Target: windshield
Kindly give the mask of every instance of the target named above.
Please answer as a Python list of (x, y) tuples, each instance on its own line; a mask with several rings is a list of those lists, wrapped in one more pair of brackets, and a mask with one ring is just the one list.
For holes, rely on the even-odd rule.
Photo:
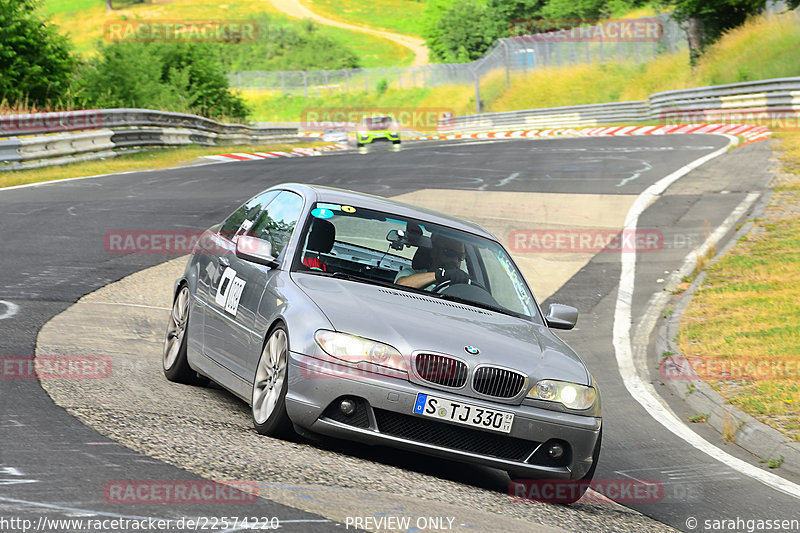
[(433, 296), (465, 303), (525, 318), (535, 317), (537, 308), (527, 284), (511, 258), (497, 242), (467, 233), (419, 220), (382, 212), (345, 205), (318, 203), (312, 209), (300, 242), (302, 246), (293, 265), (293, 270), (393, 286), (397, 290), (424, 291)]
[(366, 118), (363, 123), (366, 128), (371, 131), (385, 130), (391, 128), (393, 122), (391, 117), (373, 117), (371, 118)]

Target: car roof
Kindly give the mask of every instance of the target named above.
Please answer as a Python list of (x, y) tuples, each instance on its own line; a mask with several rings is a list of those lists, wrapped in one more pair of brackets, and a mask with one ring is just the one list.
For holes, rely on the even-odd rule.
[(478, 224), (432, 210), (374, 195), (325, 186), (294, 183), (288, 183), (274, 186), (274, 188), (291, 190), (314, 202), (323, 202), (348, 205), (379, 211), (384, 211), (405, 217), (418, 219), (447, 227), (479, 235), (496, 241), (498, 239), (484, 228)]

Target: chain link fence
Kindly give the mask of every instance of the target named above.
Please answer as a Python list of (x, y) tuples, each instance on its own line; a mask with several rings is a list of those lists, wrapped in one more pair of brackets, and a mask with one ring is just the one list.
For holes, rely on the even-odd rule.
[[(307, 96), (321, 96), (337, 92), (370, 92), (378, 90), (380, 85), (394, 88), (431, 87), (446, 85), (472, 83), (476, 84), (490, 72), (504, 72), (508, 83), (512, 74), (525, 73), (540, 68), (590, 63), (629, 62), (645, 62), (664, 52), (673, 52), (686, 44), (685, 32), (666, 14), (653, 17), (628, 19), (572, 29), (529, 34), (499, 39), (480, 59), (467, 63), (446, 63), (421, 66), (365, 68), (336, 70), (278, 71), (243, 71), (228, 73), (230, 86), (239, 89), (253, 89)], [(517, 30), (525, 27), (524, 21), (515, 21)]]

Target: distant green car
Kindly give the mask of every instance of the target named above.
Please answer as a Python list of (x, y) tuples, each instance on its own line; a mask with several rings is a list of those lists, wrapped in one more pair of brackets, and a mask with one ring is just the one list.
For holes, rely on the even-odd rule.
[(358, 147), (379, 141), (389, 141), (395, 144), (400, 144), (401, 141), (397, 125), (391, 116), (373, 116), (364, 118), (359, 125), (356, 134), (356, 143)]

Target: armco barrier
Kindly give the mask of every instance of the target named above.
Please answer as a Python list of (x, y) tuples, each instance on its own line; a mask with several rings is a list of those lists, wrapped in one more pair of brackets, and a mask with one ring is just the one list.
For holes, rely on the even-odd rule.
[(776, 120), (794, 117), (794, 128), (800, 115), (800, 77), (792, 77), (671, 91), (653, 94), (645, 101), (638, 101), (598, 104), (472, 115), (439, 120), (440, 132), (465, 133), (504, 131), (515, 129), (560, 128), (575, 128), (608, 124), (619, 125), (651, 121), (661, 123), (712, 122), (758, 122), (777, 117)]
[(595, 126), (605, 124), (635, 123), (649, 120), (649, 109), (647, 100), (628, 102), (561, 107), (463, 116), (440, 121), (440, 130), (448, 131), (471, 132), (493, 131), (500, 128), (507, 129), (522, 129)]
[(227, 124), (194, 115), (143, 109), (124, 109), (89, 110), (28, 114), (8, 115), (0, 116), (0, 137), (108, 128), (111, 129), (141, 127), (184, 128), (221, 134), (232, 133), (283, 135), (295, 133), (297, 128), (254, 127), (238, 124)]
[(113, 157), (118, 149), (130, 149), (160, 146), (177, 146), (193, 144), (206, 145), (257, 144), (267, 142), (294, 142), (298, 140), (297, 127), (255, 127), (238, 124), (225, 124), (194, 115), (150, 110), (126, 109), (109, 109), (0, 116), (0, 135), (10, 139), (0, 141), (0, 171), (61, 164), (75, 160), (75, 156), (80, 156), (80, 160)]
[(772, 115), (784, 117), (800, 115), (800, 77), (793, 77), (758, 81), (664, 92), (651, 95), (650, 100), (651, 119), (665, 121), (685, 121), (687, 117), (693, 117), (711, 120), (728, 117), (737, 114), (765, 118)]
[(111, 140), (112, 132), (109, 128), (88, 132), (55, 134), (28, 138), (19, 139), (20, 145), (17, 150), (22, 160), (33, 160), (92, 152), (98, 152), (111, 150), (115, 147)]
[(0, 162), (4, 161), (8, 161), (12, 162), (22, 160), (18, 150), (21, 144), (18, 139), (12, 139), (10, 140), (0, 140)]

